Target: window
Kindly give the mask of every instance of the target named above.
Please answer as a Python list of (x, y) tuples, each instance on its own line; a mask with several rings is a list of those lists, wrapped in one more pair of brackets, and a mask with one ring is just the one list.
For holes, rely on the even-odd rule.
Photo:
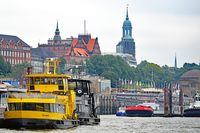
[(63, 85), (63, 79), (62, 78), (58, 78), (58, 83), (59, 85)]
[(42, 103), (36, 103), (36, 109), (34, 110), (39, 111), (44, 111), (44, 104)]
[(46, 112), (50, 112), (50, 105), (48, 104), (44, 104), (44, 111)]
[(50, 112), (61, 113), (65, 113), (65, 105), (59, 104), (42, 103), (41, 103), (10, 103), (8, 104), (8, 108), (10, 111), (19, 110), (24, 110), (39, 111)]
[(22, 103), (22, 110), (35, 110), (36, 106), (35, 108), (35, 104), (29, 103)]

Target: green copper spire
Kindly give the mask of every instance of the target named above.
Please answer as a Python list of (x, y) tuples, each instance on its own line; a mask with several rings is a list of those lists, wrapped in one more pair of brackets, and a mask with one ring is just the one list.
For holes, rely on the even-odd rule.
[(126, 12), (126, 18), (124, 22), (123, 23), (123, 28), (122, 26), (123, 31), (122, 35), (124, 35), (121, 37), (125, 38), (123, 37), (128, 38), (132, 37), (132, 25), (130, 19), (129, 21), (128, 10), (128, 5), (127, 3)]

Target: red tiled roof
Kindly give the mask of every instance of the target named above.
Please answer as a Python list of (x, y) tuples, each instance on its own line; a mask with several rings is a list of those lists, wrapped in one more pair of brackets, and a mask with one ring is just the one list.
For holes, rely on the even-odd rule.
[(90, 51), (92, 51), (94, 48), (95, 43), (95, 39), (90, 39), (87, 45), (87, 49)]
[(74, 48), (74, 52), (76, 56), (84, 56), (88, 57), (89, 56), (86, 50), (84, 49), (78, 48)]
[(72, 41), (72, 47), (75, 47), (76, 43), (77, 45), (78, 39), (79, 38), (74, 38)]

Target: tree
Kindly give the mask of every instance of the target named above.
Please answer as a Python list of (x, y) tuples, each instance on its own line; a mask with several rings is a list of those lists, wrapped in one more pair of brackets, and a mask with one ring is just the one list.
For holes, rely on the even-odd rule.
[(131, 68), (126, 62), (126, 61), (119, 56), (107, 55), (101, 56), (103, 55), (96, 55), (87, 60), (86, 63), (87, 72), (90, 74), (102, 76), (106, 78), (111, 80), (111, 85), (112, 87), (116, 87), (116, 85), (119, 79), (127, 79), (131, 80), (137, 78), (135, 77), (134, 68)]
[(11, 72), (11, 66), (9, 62), (5, 62), (2, 56), (0, 56), (0, 74), (3, 78), (4, 77), (10, 74)]
[(61, 61), (60, 64), (60, 73), (63, 74), (64, 74), (65, 70), (65, 67), (66, 61), (64, 57), (61, 57), (60, 60)]
[(148, 86), (149, 83), (153, 83), (158, 87), (160, 87), (163, 83), (167, 82), (171, 82), (179, 80), (181, 75), (185, 72), (189, 70), (195, 69), (199, 69), (200, 71), (200, 65), (198, 65), (194, 63), (186, 63), (180, 68), (174, 69), (174, 67), (170, 67), (166, 65), (162, 67), (154, 63), (146, 62), (148, 61), (143, 61), (139, 64), (138, 64), (136, 68), (132, 67), (131, 67), (127, 64), (125, 60), (118, 56), (107, 55), (101, 56), (103, 55), (97, 55), (92, 57), (86, 61), (87, 72), (90, 74), (99, 75), (111, 80), (111, 86), (113, 87), (117, 87), (119, 83), (119, 79), (126, 80), (130, 80), (138, 82), (144, 86)]
[(142, 61), (137, 67), (136, 70), (137, 68), (137, 75), (139, 80), (142, 81), (149, 81), (147, 82), (154, 81), (160, 81), (164, 80), (161, 78), (163, 78), (162, 75), (163, 74), (162, 69), (159, 65), (152, 63), (150, 63), (146, 61)]
[(23, 75), (26, 71), (27, 67), (31, 65), (30, 64), (26, 62), (23, 62), (25, 63), (14, 65), (12, 68), (11, 77), (15, 79), (20, 80)]

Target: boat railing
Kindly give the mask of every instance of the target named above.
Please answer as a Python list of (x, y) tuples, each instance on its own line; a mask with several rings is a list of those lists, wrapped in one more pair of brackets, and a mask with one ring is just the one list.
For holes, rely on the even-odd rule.
[(45, 93), (45, 94), (31, 93), (11, 93), (11, 95), (10, 93), (8, 97), (11, 98), (45, 98), (43, 99), (48, 98), (56, 98), (56, 95), (50, 94)]

